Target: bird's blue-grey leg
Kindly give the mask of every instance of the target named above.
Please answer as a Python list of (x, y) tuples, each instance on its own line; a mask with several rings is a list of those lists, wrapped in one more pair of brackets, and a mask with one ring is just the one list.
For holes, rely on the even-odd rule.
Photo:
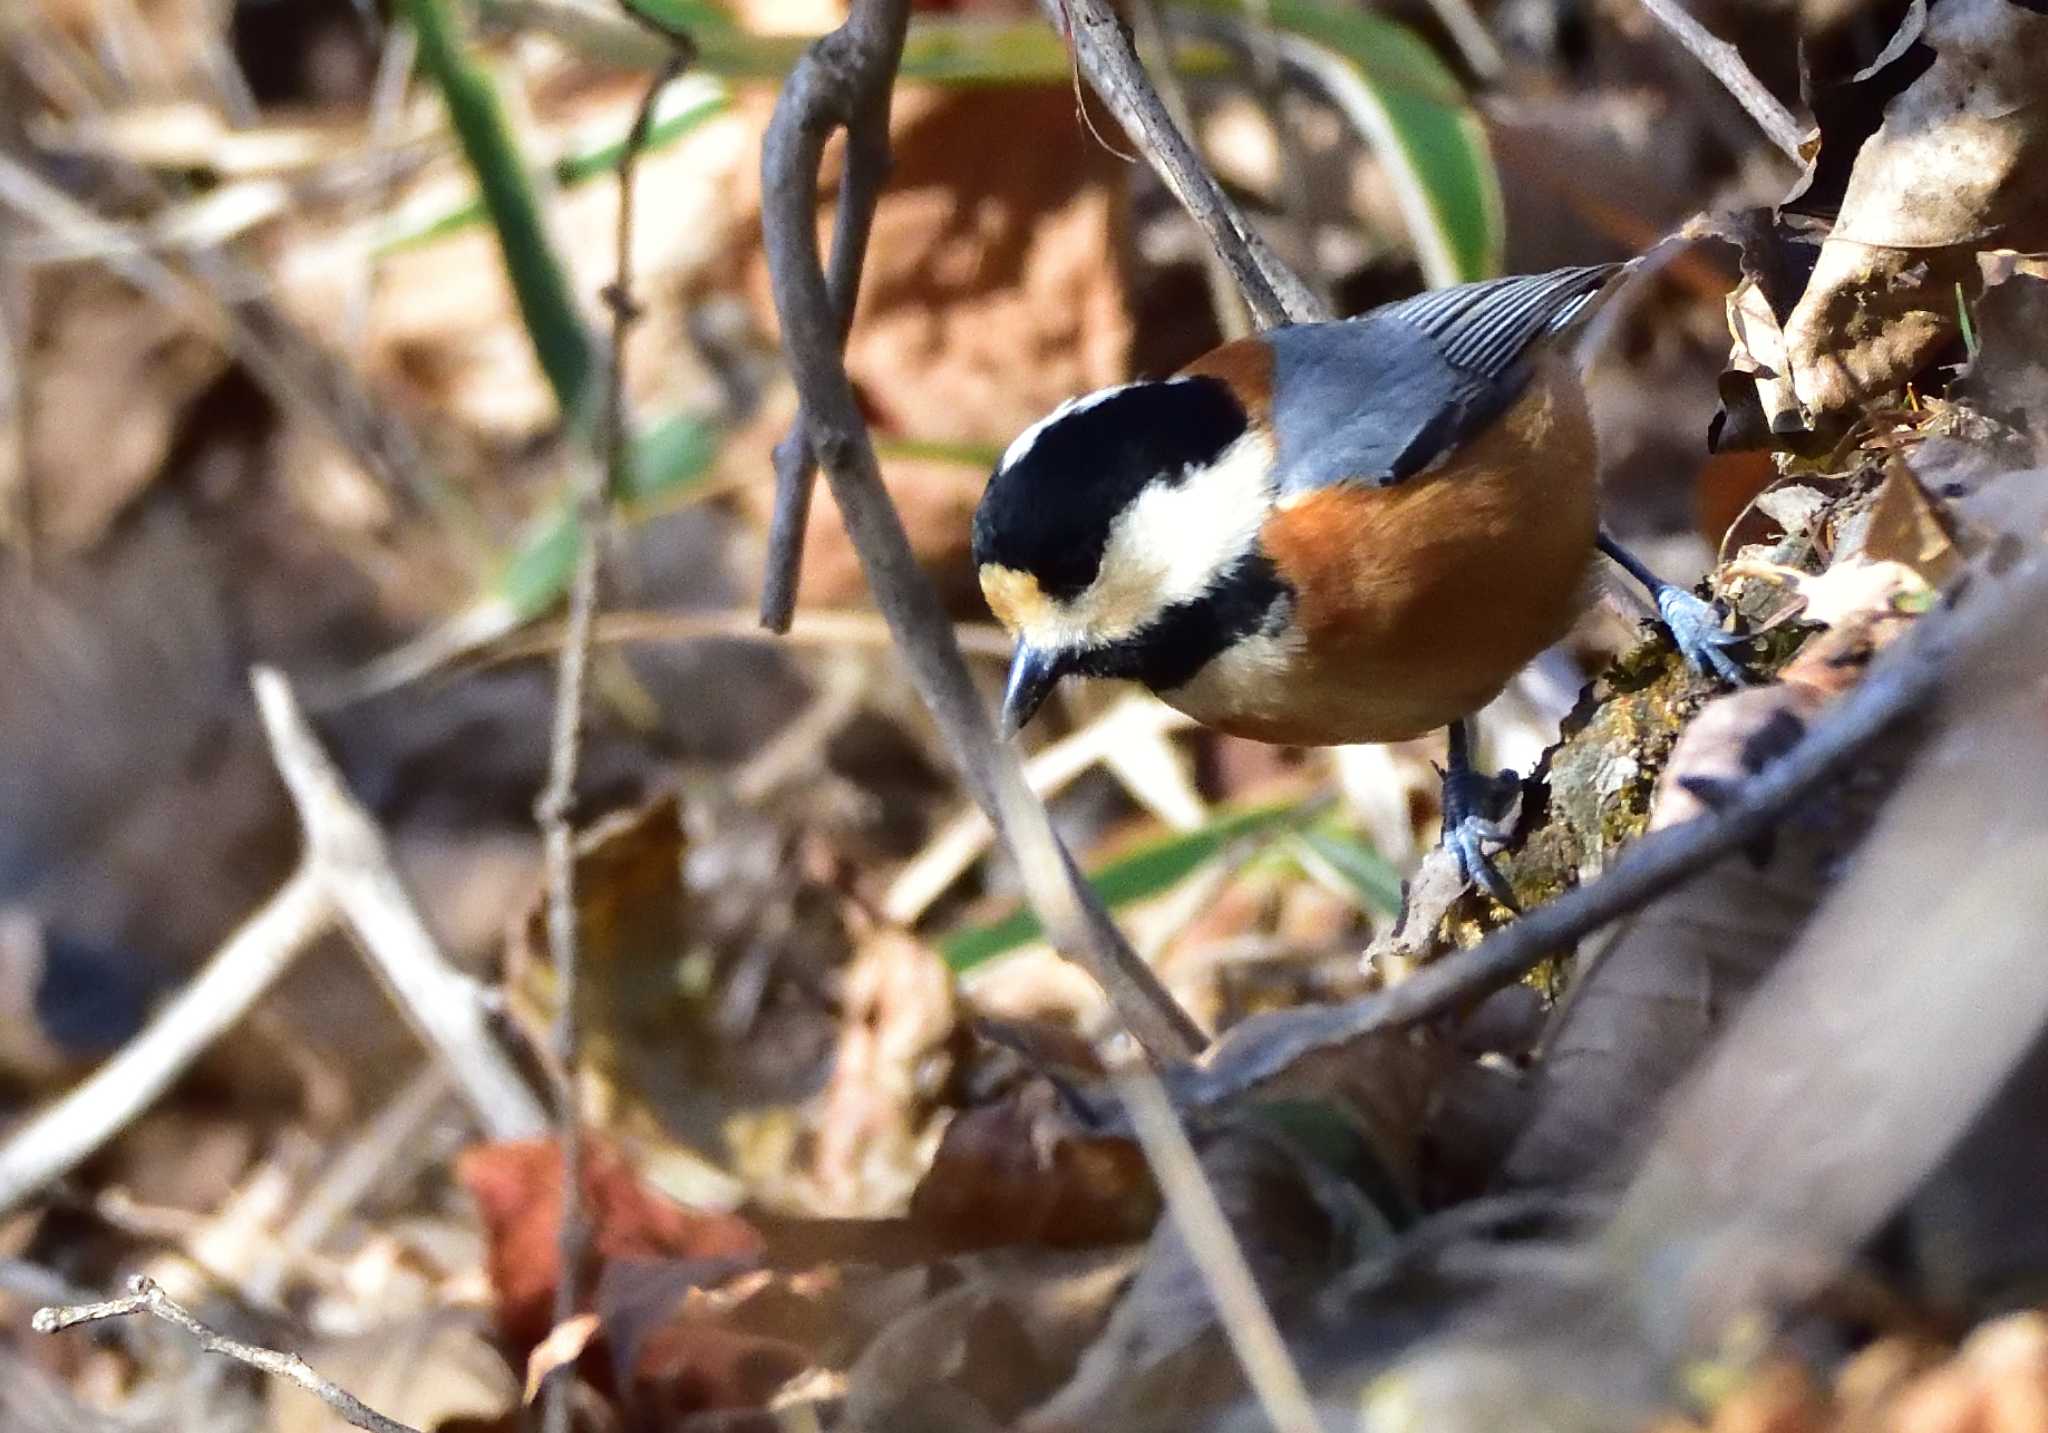
[(1472, 766), (1469, 721), (1459, 719), (1448, 726), (1448, 762), (1442, 773), (1443, 843), (1457, 859), (1462, 877), (1483, 887), (1495, 900), (1512, 910), (1520, 910), (1510, 887), (1487, 856), (1486, 845), (1504, 845), (1514, 833), (1500, 823), (1503, 816), (1511, 810), (1521, 783), (1511, 770), (1488, 776)]
[(1751, 675), (1733, 650), (1747, 643), (1748, 637), (1725, 630), (1717, 606), (1676, 585), (1665, 582), (1603, 529), (1598, 533), (1598, 548), (1647, 589), (1665, 626), (1669, 629), (1680, 654), (1697, 672), (1739, 686), (1749, 684)]

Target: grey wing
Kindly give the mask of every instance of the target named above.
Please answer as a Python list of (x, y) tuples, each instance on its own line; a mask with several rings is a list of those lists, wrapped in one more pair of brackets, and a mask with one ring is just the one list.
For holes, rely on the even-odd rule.
[(1388, 485), (1416, 475), (1491, 422), (1521, 394), (1529, 375), (1527, 360), (1537, 343), (1578, 323), (1623, 264), (1606, 264), (1496, 279), (1434, 291), (1373, 310), (1355, 320), (1275, 330), (1267, 336), (1274, 349), (1274, 421), (1279, 437), (1278, 465), (1282, 491), (1298, 491), (1346, 480)]

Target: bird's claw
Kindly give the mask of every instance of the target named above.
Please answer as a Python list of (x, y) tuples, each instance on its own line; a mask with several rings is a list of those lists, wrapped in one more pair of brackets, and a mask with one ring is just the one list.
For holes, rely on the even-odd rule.
[(1732, 686), (1750, 686), (1756, 679), (1735, 651), (1750, 641), (1746, 635), (1724, 629), (1719, 606), (1677, 586), (1665, 585), (1657, 591), (1655, 600), (1660, 619), (1670, 631), (1678, 651), (1692, 669), (1704, 676), (1716, 677)]
[(1522, 785), (1511, 770), (1489, 777), (1472, 768), (1456, 768), (1444, 773), (1442, 843), (1456, 859), (1462, 880), (1479, 886), (1504, 907), (1520, 912), (1512, 890), (1486, 852), (1487, 845), (1503, 846), (1513, 839), (1513, 817)]

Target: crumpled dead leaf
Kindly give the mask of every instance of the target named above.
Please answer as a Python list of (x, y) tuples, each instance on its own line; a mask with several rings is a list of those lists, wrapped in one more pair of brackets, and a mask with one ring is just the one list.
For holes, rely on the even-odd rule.
[(1071, 1255), (991, 1253), (953, 1261), (956, 1285), (903, 1313), (875, 1336), (848, 1373), (846, 1427), (859, 1433), (990, 1433), (1050, 1393), (1102, 1326), (1140, 1256), (1134, 1248)]
[(1845, 84), (1816, 88), (1821, 146), (1808, 172), (1775, 210), (1707, 224), (1743, 248), (1745, 280), (1727, 301), (1734, 348), (1715, 431), (1716, 446), (1741, 446), (1810, 430), (1837, 431), (1858, 407), (1901, 389), (1962, 331), (1962, 306), (1978, 294), (1980, 250), (2048, 248), (2048, 18), (2010, 0), (1945, 0), (1937, 6), (1915, 5), (1884, 55)]
[[(1104, 1428), (1124, 1430), (1187, 1428), (1229, 1405), (1244, 1392), (1240, 1365), (1230, 1352), (1205, 1279), (1177, 1222), (1167, 1219), (1155, 1231), (1134, 1280), (1064, 1387), (1015, 1425), (1018, 1433), (1081, 1433)], [(1298, 1133), (1307, 1126), (1275, 1108), (1262, 1113), (1249, 1107), (1197, 1143), (1202, 1166), (1274, 1317), (1283, 1323), (1301, 1314), (1331, 1275), (1379, 1244), (1391, 1230), (1341, 1154)]]
[(1048, 1080), (1031, 1080), (995, 1103), (961, 1112), (948, 1125), (935, 1155), (909, 1204), (912, 1222), (958, 1247), (980, 1247), (995, 1243), (1034, 1243), (1056, 1247), (1081, 1247), (1143, 1238), (1155, 1223), (1161, 1203), (1141, 1153), (1130, 1139), (1089, 1129), (1077, 1120)]
[(1833, 230), (1821, 248), (1812, 278), (1785, 327), (1786, 360), (1798, 400), (1810, 417), (1821, 420), (1901, 386), (1959, 332), (1958, 284), (1973, 294), (1978, 284), (1976, 251), (1996, 247), (2036, 248), (2048, 240), (2048, 19), (2008, 0), (1947, 0), (1928, 8), (1922, 40), (1934, 52), (1931, 66), (1885, 107), (1883, 124), (1856, 154)]
[(760, 1269), (727, 1278), (696, 1260), (621, 1258), (606, 1263), (593, 1297), (611, 1372), (611, 1384), (647, 1426), (671, 1427), (680, 1419), (714, 1411), (761, 1409), (798, 1375), (816, 1369), (814, 1350), (857, 1335), (864, 1301), (876, 1298), (876, 1281), (868, 1278), (854, 1289), (840, 1271), (829, 1268), (795, 1274)]
[[(522, 1352), (537, 1345), (553, 1329), (553, 1301), (560, 1270), (558, 1241), (562, 1214), (562, 1159), (555, 1140), (548, 1138), (474, 1146), (458, 1158), (457, 1177), (476, 1202), (488, 1235), (487, 1262), (499, 1326), (508, 1341)], [(751, 1224), (736, 1215), (683, 1207), (655, 1192), (640, 1180), (623, 1155), (593, 1132), (586, 1132), (583, 1156), (583, 1214), (589, 1226), (589, 1249), (594, 1265), (625, 1258), (718, 1261), (735, 1270), (752, 1264), (762, 1252), (764, 1242)]]

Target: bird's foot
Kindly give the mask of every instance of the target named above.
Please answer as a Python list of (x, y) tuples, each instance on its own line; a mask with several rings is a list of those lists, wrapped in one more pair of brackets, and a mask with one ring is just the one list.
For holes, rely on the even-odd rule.
[(1717, 605), (1673, 584), (1662, 584), (1655, 592), (1655, 602), (1660, 618), (1671, 633), (1677, 649), (1690, 667), (1703, 676), (1716, 677), (1733, 686), (1751, 685), (1755, 678), (1736, 651), (1751, 640), (1745, 634), (1728, 631), (1722, 624), (1722, 613)]
[(1457, 860), (1462, 879), (1480, 886), (1498, 903), (1518, 913), (1520, 908), (1511, 889), (1486, 852), (1489, 845), (1500, 848), (1512, 840), (1519, 811), (1521, 781), (1511, 770), (1488, 776), (1470, 766), (1454, 763), (1443, 775), (1442, 805), (1443, 809), (1442, 842)]

